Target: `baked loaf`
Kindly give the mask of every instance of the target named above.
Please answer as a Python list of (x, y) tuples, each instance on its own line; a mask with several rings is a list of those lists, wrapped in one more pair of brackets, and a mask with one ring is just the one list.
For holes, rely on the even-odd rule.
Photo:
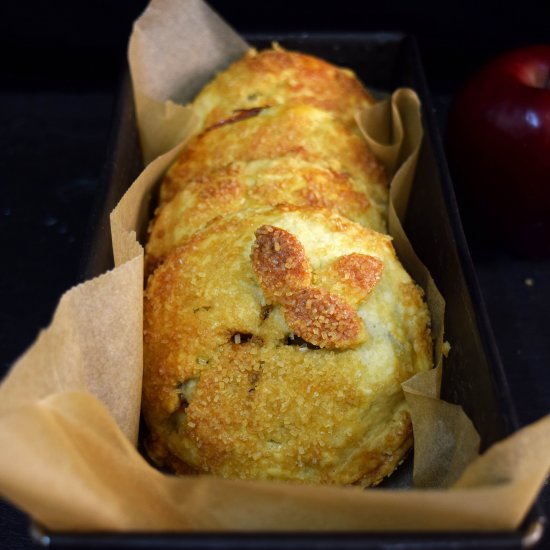
[(145, 299), (145, 381), (143, 399), (144, 416), (153, 433), (148, 446), (154, 458), (178, 472), (207, 472), (226, 477), (295, 480), (305, 482), (374, 485), (390, 474), (412, 445), (411, 424), (400, 384), (414, 374), (431, 367), (431, 345), (428, 314), (420, 291), (398, 261), (389, 238), (325, 209), (282, 206), (272, 209), (246, 210), (218, 219), (170, 254), (149, 279)]
[(355, 112), (373, 101), (353, 74), (312, 57), (276, 48), (260, 53), (253, 51), (215, 78), (193, 102), (201, 122), (201, 131), (193, 137), (164, 177), (146, 248), (147, 275), (144, 308), (144, 360), (143, 415), (150, 431), (146, 444), (152, 460), (176, 473), (210, 473), (226, 477), (289, 480), (312, 483), (375, 485), (392, 472), (412, 445), (412, 429), (400, 382), (432, 366), (429, 314), (421, 292), (402, 267), (385, 232), (388, 196), (387, 175), (367, 146), (355, 122)]

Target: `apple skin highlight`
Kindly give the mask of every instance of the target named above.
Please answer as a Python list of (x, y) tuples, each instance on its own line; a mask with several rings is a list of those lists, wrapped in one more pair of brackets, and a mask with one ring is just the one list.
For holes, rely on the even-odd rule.
[(503, 239), (511, 249), (522, 256), (533, 257), (550, 257), (550, 45), (540, 45), (515, 50), (505, 54), (483, 67), (467, 81), (455, 98), (449, 113), (447, 139), (448, 153), (452, 174), (461, 192), (477, 213), (496, 231), (495, 237)]

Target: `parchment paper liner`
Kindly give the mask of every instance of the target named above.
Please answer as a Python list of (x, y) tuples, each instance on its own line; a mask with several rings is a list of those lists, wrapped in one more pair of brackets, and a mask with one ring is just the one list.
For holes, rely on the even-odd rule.
[[(123, 198), (111, 216), (116, 269), (70, 290), (62, 298), (51, 324), (16, 364), (0, 388), (0, 489), (3, 495), (51, 530), (164, 531), (200, 530), (383, 531), (514, 530), (526, 514), (547, 474), (550, 460), (550, 416), (524, 429), (474, 459), (479, 439), (459, 407), (439, 401), (444, 303), (424, 266), (415, 257), (398, 220), (404, 213), (421, 139), (418, 99), (411, 90), (397, 90), (390, 99), (360, 114), (359, 120), (372, 146), (393, 175), (389, 224), (398, 254), (409, 271), (424, 288), (432, 312), (437, 367), (403, 385), (413, 418), (415, 434), (415, 481), (422, 486), (438, 487), (428, 490), (395, 490), (305, 486), (287, 483), (230, 481), (206, 476), (187, 478), (167, 477), (149, 466), (133, 447), (137, 436), (142, 359), (142, 311), (143, 251), (135, 237), (143, 230), (150, 191), (182, 146), (170, 147), (194, 129), (193, 114), (169, 100), (187, 99), (217, 70), (239, 55), (247, 45), (199, 0), (155, 0), (135, 27), (129, 50), (145, 158), (153, 159)], [(181, 70), (182, 51), (193, 52), (191, 65)]]

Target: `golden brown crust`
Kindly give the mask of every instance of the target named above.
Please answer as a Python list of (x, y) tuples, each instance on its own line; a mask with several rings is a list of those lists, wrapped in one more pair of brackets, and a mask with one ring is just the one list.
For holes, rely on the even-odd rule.
[(294, 104), (256, 110), (205, 131), (192, 140), (166, 174), (160, 188), (160, 204), (150, 229), (151, 235), (146, 248), (148, 266), (157, 266), (169, 249), (184, 242), (187, 238), (214, 218), (245, 207), (275, 205), (284, 202), (333, 208), (352, 219), (384, 232), (388, 192), (386, 174), (362, 138), (352, 132), (327, 112), (308, 105)]
[[(356, 312), (344, 298), (320, 288), (311, 287), (312, 277), (311, 268), (301, 244), (296, 237), (281, 228), (266, 225), (259, 228), (255, 233), (256, 239), (252, 248), (251, 260), (259, 285), (267, 299), (273, 303), (283, 305), (283, 314), (290, 329), (305, 342), (323, 348), (337, 349), (357, 345), (365, 336), (363, 325)], [(369, 256), (354, 254), (339, 258), (335, 263), (337, 273), (344, 284), (348, 283), (361, 289), (365, 298), (379, 280), (383, 265), (382, 261)], [(366, 264), (372, 269), (370, 274), (360, 272), (359, 267)], [(350, 278), (350, 272), (354, 277)]]
[(284, 230), (270, 225), (264, 225), (255, 231), (256, 238), (252, 248), (251, 258), (253, 267), (260, 286), (267, 299), (281, 303), (285, 303), (289, 295), (309, 286), (311, 282), (311, 269), (302, 246), (295, 236)]
[(336, 349), (358, 345), (365, 336), (362, 322), (357, 313), (343, 298), (324, 289), (311, 287), (293, 293), (286, 302), (284, 308), (284, 317), (290, 329), (305, 341), (321, 348)]
[(356, 112), (373, 101), (352, 73), (308, 55), (275, 48), (259, 53), (253, 50), (217, 77), (199, 94), (193, 105), (203, 126), (165, 175), (146, 250), (147, 285), (144, 301), (144, 351), (143, 414), (150, 431), (146, 449), (158, 464), (180, 474), (210, 473), (226, 477), (289, 480), (311, 483), (375, 485), (394, 470), (412, 446), (412, 427), (400, 383), (432, 366), (429, 316), (420, 291), (398, 262), (389, 237), (375, 231), (386, 231), (387, 175), (367, 146), (355, 123)]
[(170, 249), (181, 244), (195, 232), (203, 227), (216, 217), (248, 207), (255, 207), (288, 203), (303, 206), (318, 206), (334, 210), (352, 220), (380, 231), (385, 231), (385, 209), (370, 202), (367, 187), (347, 173), (334, 170), (324, 162), (309, 162), (287, 156), (279, 158), (247, 162), (234, 162), (222, 168), (210, 171), (187, 183), (169, 202), (158, 208), (150, 227), (150, 234), (146, 249), (147, 263), (155, 267)]
[[(400, 385), (406, 378), (431, 367), (431, 344), (428, 315), (421, 293), (396, 259), (389, 238), (323, 209), (289, 206), (241, 212), (217, 219), (170, 254), (149, 279), (144, 302), (144, 371), (143, 412), (154, 438), (153, 452), (166, 465), (185, 474), (189, 469), (229, 477), (293, 480), (303, 482), (371, 485), (380, 482), (404, 457), (411, 444), (411, 424)], [(272, 302), (261, 289), (251, 257), (258, 229), (269, 226), (280, 229), (291, 250), (302, 249), (313, 274), (308, 290), (325, 308), (325, 296), (337, 296), (336, 301), (359, 318), (368, 336), (356, 345), (331, 349), (297, 337), (284, 312), (288, 305)], [(378, 280), (365, 299), (354, 303), (338, 296), (337, 269), (332, 283), (318, 275), (349, 261), (339, 259), (356, 254), (376, 258), (384, 267)], [(316, 314), (309, 311), (318, 322), (322, 307)]]
[(206, 130), (192, 140), (169, 170), (161, 186), (160, 200), (162, 204), (172, 199), (176, 193), (191, 182), (214, 170), (222, 168), (236, 161), (249, 162), (262, 159), (273, 159), (288, 156), (311, 162), (322, 162), (335, 171), (348, 173), (366, 188), (369, 200), (378, 205), (385, 204), (387, 196), (387, 178), (382, 167), (369, 149), (364, 139), (351, 131), (327, 112), (308, 105), (284, 105), (263, 109), (253, 116)]
[(352, 253), (341, 257), (333, 264), (333, 268), (340, 278), (347, 282), (350, 286), (362, 290), (367, 296), (380, 279), (383, 268), (383, 263), (377, 258), (363, 254)]
[(369, 255), (353, 253), (348, 255), (340, 256), (336, 261), (317, 273), (316, 283), (322, 285), (330, 285), (339, 294), (346, 297), (349, 303), (356, 304), (367, 298), (370, 293), (379, 281), (382, 275), (384, 264), (377, 258)]
[(258, 52), (252, 49), (243, 57), (217, 76), (196, 98), (193, 105), (205, 128), (212, 126), (222, 119), (230, 118), (234, 111), (246, 110), (266, 106), (295, 103), (308, 104), (332, 113), (350, 127), (355, 127), (355, 113), (359, 109), (372, 104), (374, 100), (350, 70), (339, 68), (325, 61), (310, 55), (285, 50), (276, 44), (274, 48)]

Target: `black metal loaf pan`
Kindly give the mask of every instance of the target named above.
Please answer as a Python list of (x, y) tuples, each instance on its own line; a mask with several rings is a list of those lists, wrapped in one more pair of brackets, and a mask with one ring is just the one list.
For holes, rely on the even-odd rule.
[[(256, 35), (246, 37), (257, 47), (266, 47), (275, 39), (285, 47), (314, 54), (334, 63), (352, 68), (367, 87), (376, 90), (390, 91), (398, 87), (412, 87), (422, 100), (425, 134), (405, 228), (417, 253), (427, 266), (447, 302), (446, 337), (452, 344), (452, 352), (445, 364), (443, 394), (445, 400), (461, 404), (481, 435), (482, 451), (518, 428), (506, 381), (481, 297), (461, 225), (460, 218), (418, 52), (414, 38), (398, 33)], [(40, 544), (57, 548), (92, 548), (279, 549), (440, 548), (517, 548), (529, 546), (537, 539), (536, 533), (541, 531), (542, 515), (536, 506), (518, 531), (510, 533), (450, 533), (372, 534), (360, 533), (338, 534), (252, 534), (220, 533), (165, 534), (137, 533), (127, 534), (93, 533), (77, 534), (44, 532), (39, 526), (33, 525), (33, 537)], [(127, 74), (123, 81), (116, 115), (110, 159), (98, 194), (88, 237), (87, 253), (82, 265), (82, 279), (98, 275), (113, 266), (109, 225), (109, 213), (142, 168), (130, 82)]]

